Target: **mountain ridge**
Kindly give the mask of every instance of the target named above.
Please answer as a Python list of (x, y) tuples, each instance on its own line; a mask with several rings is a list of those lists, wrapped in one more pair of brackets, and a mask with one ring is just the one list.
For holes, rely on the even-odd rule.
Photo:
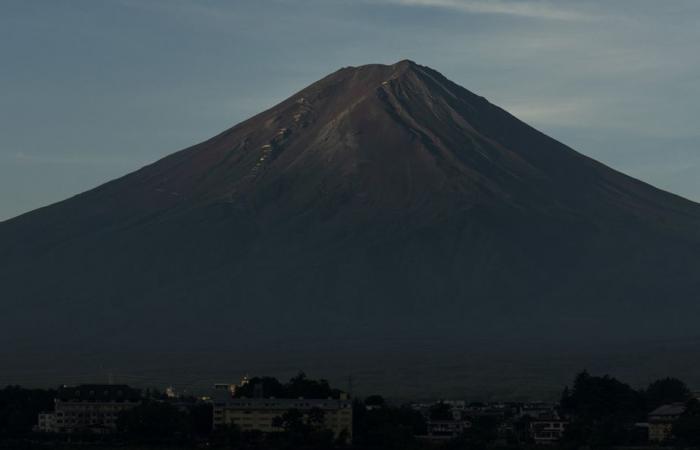
[[(280, 342), (293, 340), (310, 353), (317, 337), (341, 341), (360, 337), (374, 343), (356, 351), (379, 352), (389, 335), (409, 340), (421, 336), (467, 350), (476, 342), (560, 339), (577, 345), (585, 341), (694, 337), (692, 315), (700, 309), (694, 300), (700, 277), (695, 269), (700, 261), (700, 206), (608, 168), (549, 137), (431, 69), (407, 60), (391, 65), (370, 65), (340, 69), (266, 110), (209, 139), (75, 197), (0, 223), (0, 265), (5, 314), (1, 335), (34, 350), (42, 343), (48, 353), (70, 346), (128, 352), (121, 360), (126, 365), (131, 353), (178, 348), (184, 354), (195, 354), (214, 345), (226, 352), (237, 347), (226, 339), (230, 333), (273, 358)], [(13, 355), (6, 364), (23, 364), (21, 355)], [(338, 358), (328, 357), (328, 367), (339, 364)], [(42, 332), (37, 335), (26, 327), (29, 322)]]

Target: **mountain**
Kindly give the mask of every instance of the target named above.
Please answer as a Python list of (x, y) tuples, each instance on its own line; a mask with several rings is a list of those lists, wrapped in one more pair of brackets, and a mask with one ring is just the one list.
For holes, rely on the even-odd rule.
[(210, 139), (80, 195), (0, 223), (0, 293), (3, 311), (0, 321), (0, 371), (12, 382), (21, 377), (56, 378), (70, 373), (97, 374), (109, 367), (132, 373), (144, 368), (187, 367), (167, 373), (168, 379), (203, 379), (198, 369), (238, 374), (255, 364), (267, 369), (300, 367), (303, 361), (323, 371), (360, 372), (382, 364), (396, 369), (409, 360), (433, 361), (436, 369), (456, 355), (498, 349), (508, 356), (527, 348), (535, 353), (576, 348), (586, 350), (660, 339), (683, 339), (695, 336), (700, 280), (700, 205), (662, 191), (604, 166), (543, 134), (427, 67), (405, 60), (395, 64), (346, 67), (318, 81), (279, 104)]

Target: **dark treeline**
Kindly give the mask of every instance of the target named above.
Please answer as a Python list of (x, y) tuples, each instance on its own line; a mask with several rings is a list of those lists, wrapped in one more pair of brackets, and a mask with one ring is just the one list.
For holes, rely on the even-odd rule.
[(201, 441), (207, 438), (211, 432), (212, 426), (212, 410), (211, 405), (201, 402), (193, 402), (184, 404), (146, 398), (139, 406), (128, 411), (121, 413), (117, 420), (118, 437), (128, 441), (142, 443), (184, 443)]
[(0, 391), (0, 438), (14, 437), (23, 436), (31, 432), (34, 426), (37, 422), (37, 417), (40, 412), (47, 411), (52, 409), (57, 391), (52, 389), (26, 389), (19, 386), (10, 385)]
[(584, 371), (575, 378), (572, 388), (564, 390), (560, 403), (560, 410), (571, 422), (564, 435), (562, 445), (572, 447), (583, 445), (601, 448), (610, 446), (639, 445), (646, 443), (647, 436), (634, 424), (645, 422), (649, 413), (662, 405), (676, 403), (685, 403), (687, 407), (685, 413), (674, 426), (675, 445), (690, 446), (700, 445), (700, 414), (698, 414), (698, 401), (692, 397), (691, 392), (683, 381), (673, 378), (667, 378), (655, 381), (645, 389), (638, 390), (610, 376), (593, 376)]
[[(471, 419), (472, 426), (456, 439), (438, 443), (429, 443), (419, 437), (426, 434), (427, 420), (447, 420), (450, 416), (449, 406), (439, 402), (431, 407), (427, 417), (408, 405), (395, 405), (378, 395), (354, 400), (353, 417), (353, 444), (340, 444), (347, 439), (337, 438), (323, 426), (323, 412), (304, 415), (292, 409), (275, 420), (284, 431), (268, 435), (258, 432), (245, 432), (233, 425), (212, 432), (212, 405), (193, 398), (169, 399), (155, 390), (146, 391), (143, 403), (120, 415), (117, 422), (118, 432), (112, 435), (98, 436), (50, 436), (33, 433), (38, 413), (52, 409), (56, 390), (26, 389), (16, 386), (8, 386), (0, 391), (0, 442), (32, 442), (36, 445), (60, 445), (68, 440), (97, 445), (129, 445), (205, 447), (224, 449), (281, 449), (304, 448), (314, 449), (343, 447), (361, 449), (442, 449), (531, 448), (533, 444), (528, 435), (530, 417), (506, 417), (513, 426), (505, 436), (498, 418), (476, 417)], [(636, 389), (610, 376), (594, 376), (582, 371), (574, 380), (572, 386), (563, 389), (557, 412), (571, 422), (560, 443), (549, 448), (576, 449), (582, 448), (601, 449), (616, 446), (639, 446), (648, 444), (645, 436), (636, 424), (646, 421), (649, 412), (662, 405), (683, 402), (687, 409), (674, 425), (673, 439), (670, 443), (678, 447), (700, 446), (700, 405), (683, 382), (674, 378), (659, 379), (643, 389)], [(284, 384), (271, 377), (254, 378), (235, 393), (242, 397), (260, 395), (261, 385), (265, 396), (276, 397), (337, 398), (340, 393), (323, 380), (312, 380), (301, 374)], [(15, 448), (31, 448), (17, 444)]]
[(264, 397), (287, 398), (339, 398), (341, 390), (331, 388), (327, 380), (316, 380), (308, 378), (302, 371), (298, 375), (292, 378), (286, 383), (282, 383), (277, 379), (273, 377), (254, 377), (246, 384), (237, 388), (235, 392), (235, 397)]

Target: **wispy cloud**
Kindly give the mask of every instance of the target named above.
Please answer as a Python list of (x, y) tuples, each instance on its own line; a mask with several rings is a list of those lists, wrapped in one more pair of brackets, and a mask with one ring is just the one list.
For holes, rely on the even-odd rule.
[(583, 123), (587, 123), (595, 112), (595, 109), (591, 102), (581, 99), (562, 99), (557, 101), (545, 102), (540, 101), (536, 103), (532, 102), (512, 103), (504, 105), (505, 109), (523, 121), (536, 125), (579, 126)]
[(577, 21), (591, 19), (592, 16), (581, 11), (562, 7), (561, 3), (557, 4), (538, 0), (519, 0), (515, 1), (509, 0), (382, 0), (382, 2), (408, 6), (442, 8), (466, 13), (481, 14), (492, 14), (507, 15), (539, 19)]
[(86, 155), (66, 155), (64, 154), (56, 155), (34, 154), (18, 151), (9, 157), (16, 163), (28, 164), (55, 165), (86, 165), (90, 166), (107, 165), (133, 165), (135, 161), (131, 159), (109, 156), (96, 157), (92, 154)]

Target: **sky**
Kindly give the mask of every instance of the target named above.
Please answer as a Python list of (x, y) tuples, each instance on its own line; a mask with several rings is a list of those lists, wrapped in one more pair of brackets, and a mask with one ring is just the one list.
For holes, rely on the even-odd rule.
[(692, 200), (700, 201), (700, 0), (287, 0), (0, 0), (0, 220), (70, 197), (210, 137), (271, 106), (340, 67), (410, 59), (436, 69), (455, 82), (484, 97), (556, 139), (619, 170)]

